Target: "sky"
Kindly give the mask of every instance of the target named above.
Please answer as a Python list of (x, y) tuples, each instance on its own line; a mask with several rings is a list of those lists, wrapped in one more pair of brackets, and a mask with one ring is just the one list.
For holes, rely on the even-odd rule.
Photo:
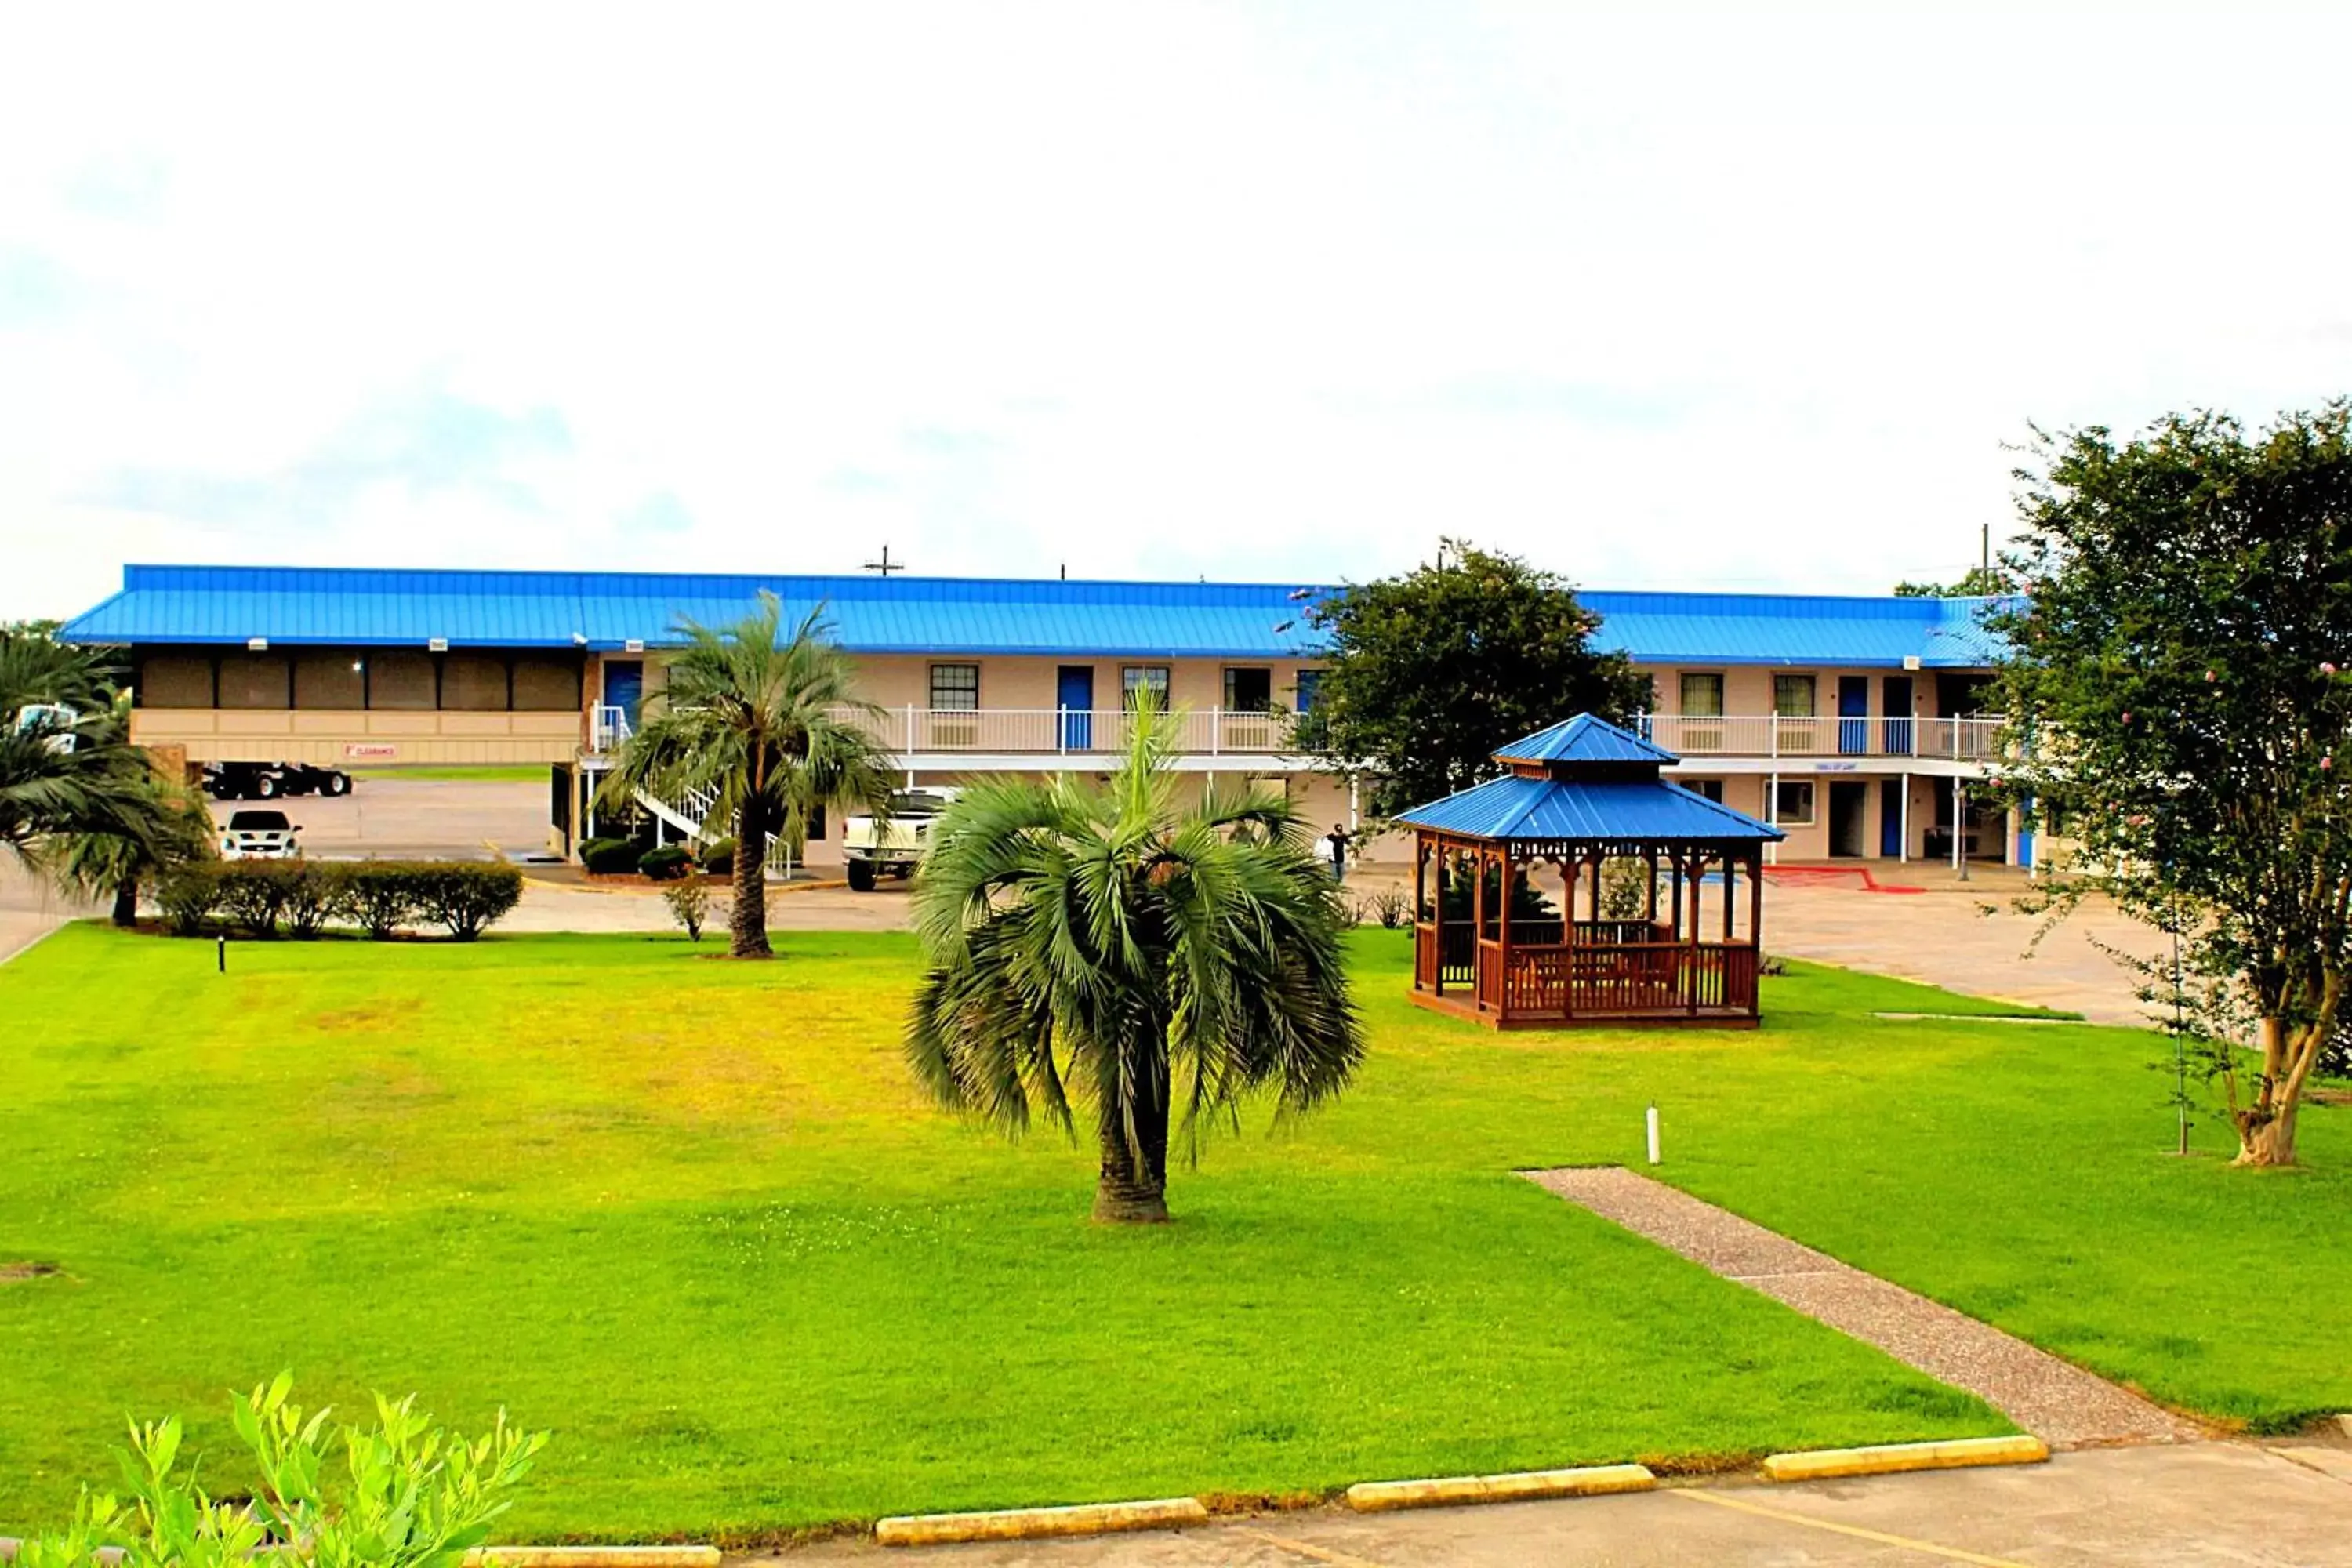
[(114, 589), (126, 561), (855, 573), (884, 548), (921, 574), (1337, 582), (1410, 569), (1448, 535), (1518, 553), (1591, 586), (1881, 593), (1900, 577), (1956, 578), (2014, 518), (2012, 473), (2034, 426), (2137, 427), (2169, 408), (2223, 407), (2256, 421), (2352, 390), (2352, 205), (2341, 199), (2352, 8), (1784, 7), (990, 2), (986, 5), (13, 7), (0, 67), (0, 617), (77, 613)]

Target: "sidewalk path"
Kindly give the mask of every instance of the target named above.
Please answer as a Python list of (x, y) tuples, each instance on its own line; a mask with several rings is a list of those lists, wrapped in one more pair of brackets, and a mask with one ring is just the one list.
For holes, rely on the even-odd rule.
[(2055, 1448), (2126, 1443), (2195, 1441), (2204, 1436), (2198, 1428), (2143, 1398), (1984, 1323), (1860, 1270), (1672, 1187), (1616, 1166), (1528, 1172), (1529, 1178), (1556, 1194), (1902, 1360), (1937, 1380), (1975, 1394)]

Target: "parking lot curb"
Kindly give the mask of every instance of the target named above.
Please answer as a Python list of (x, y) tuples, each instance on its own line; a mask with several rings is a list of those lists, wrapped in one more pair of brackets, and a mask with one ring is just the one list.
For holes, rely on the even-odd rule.
[(467, 1552), (463, 1561), (467, 1568), (717, 1568), (722, 1553), (713, 1545), (670, 1545), (623, 1546), (513, 1546), (479, 1548)]
[(876, 1541), (886, 1547), (1076, 1536), (1204, 1523), (1211, 1518), (1208, 1510), (1196, 1497), (1059, 1507), (891, 1517), (881, 1520), (875, 1528)]
[(1357, 1511), (1382, 1511), (1423, 1507), (1452, 1506), (1622, 1493), (1654, 1489), (1656, 1477), (1643, 1464), (1622, 1464), (1478, 1476), (1360, 1483), (1348, 1489), (1345, 1500)]
[(1783, 1482), (1982, 1466), (2036, 1463), (2047, 1460), (2051, 1454), (2042, 1440), (2028, 1434), (2011, 1436), (1952, 1440), (1774, 1454), (1764, 1459), (1763, 1469), (1769, 1480)]

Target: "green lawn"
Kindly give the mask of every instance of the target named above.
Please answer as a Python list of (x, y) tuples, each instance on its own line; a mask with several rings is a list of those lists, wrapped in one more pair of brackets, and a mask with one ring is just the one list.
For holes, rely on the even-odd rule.
[(1670, 1179), (2181, 1402), (2260, 1419), (2352, 1404), (2352, 1373), (2333, 1352), (2352, 1324), (2345, 1111), (2309, 1115), (2310, 1173), (2259, 1178), (2160, 1155), (2170, 1131), (2147, 1037), (2086, 1027), (1874, 1021), (1873, 1010), (1986, 1010), (1926, 988), (1816, 970), (1770, 984), (1760, 1033), (1496, 1035), (1409, 1007), (1402, 936), (1365, 932), (1358, 963), (1374, 1051), (1361, 1086), (1328, 1112), (1269, 1133), (1261, 1113), (1174, 1183), (1175, 1226), (1110, 1234), (1086, 1224), (1092, 1160), (1055, 1136), (1015, 1147), (933, 1113), (914, 1096), (895, 1047), (914, 950), (903, 936), (790, 935), (775, 965), (728, 965), (669, 938), (538, 937), (447, 944), (240, 944), (218, 977), (210, 947), (75, 926), (0, 970), (0, 1258), (56, 1260), (61, 1275), (0, 1286), (0, 1522), (27, 1524), (64, 1510), (128, 1411), (200, 1415), (195, 1437), (221, 1447), (223, 1389), (292, 1365), (310, 1398), (414, 1388), (444, 1417), (477, 1422), (497, 1405), (560, 1434), (511, 1529), (520, 1535), (750, 1535), (892, 1511), (1193, 1491), (1319, 1491), (1360, 1479), (1650, 1457), (1697, 1460), (1790, 1447), (2007, 1430), (1977, 1403), (1562, 1204), (1508, 1173), (1517, 1166), (1639, 1159), (1642, 1106), (1663, 1106)]

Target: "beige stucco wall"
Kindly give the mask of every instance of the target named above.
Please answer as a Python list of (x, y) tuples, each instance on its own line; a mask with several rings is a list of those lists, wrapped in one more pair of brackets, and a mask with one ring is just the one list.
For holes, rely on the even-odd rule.
[(183, 744), (190, 761), (285, 761), (339, 766), (407, 763), (472, 764), (551, 763), (571, 760), (581, 745), (581, 719), (570, 712), (490, 712), (306, 710), (216, 710), (138, 709), (132, 712), (132, 739), (142, 745)]

